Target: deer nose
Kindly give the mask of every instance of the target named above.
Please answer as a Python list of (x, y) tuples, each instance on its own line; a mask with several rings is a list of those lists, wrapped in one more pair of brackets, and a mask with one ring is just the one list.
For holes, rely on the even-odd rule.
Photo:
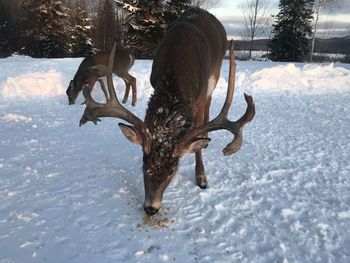
[(68, 99), (69, 105), (73, 105), (75, 103), (75, 99), (71, 98), (73, 97), (68, 97)]
[(155, 208), (151, 206), (146, 206), (148, 207), (144, 207), (145, 212), (149, 215), (153, 215), (157, 213), (159, 209)]

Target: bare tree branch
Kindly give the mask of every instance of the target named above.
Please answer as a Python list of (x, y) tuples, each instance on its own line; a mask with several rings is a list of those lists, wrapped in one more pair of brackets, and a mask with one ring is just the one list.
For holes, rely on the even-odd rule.
[(271, 23), (269, 18), (267, 15), (267, 11), (270, 5), (270, 0), (243, 0), (241, 6), (243, 14), (246, 34), (246, 37), (248, 37), (250, 41), (249, 52), (249, 58), (251, 58), (252, 51), (253, 47), (253, 41), (257, 38), (261, 37), (264, 34), (271, 35), (267, 31), (269, 28), (271, 32)]
[(311, 47), (310, 57), (310, 61), (312, 61), (313, 57), (314, 50), (315, 44), (315, 38), (317, 30), (318, 22), (320, 17), (321, 7), (323, 6), (324, 2), (324, 0), (317, 0), (316, 7), (316, 14), (314, 26), (312, 38)]

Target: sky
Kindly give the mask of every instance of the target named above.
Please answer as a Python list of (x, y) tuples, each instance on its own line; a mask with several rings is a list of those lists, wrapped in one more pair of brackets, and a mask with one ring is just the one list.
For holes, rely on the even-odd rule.
[[(350, 0), (325, 0), (325, 4), (322, 8), (319, 24), (319, 28), (317, 36), (323, 38), (327, 38), (337, 36), (345, 36), (350, 35)], [(238, 38), (242, 38), (243, 34), (243, 12), (242, 3), (246, 2), (246, 0), (220, 0), (214, 8), (210, 8), (209, 11), (219, 18), (224, 25), (229, 35)], [(269, 10), (268, 15), (278, 13), (278, 0), (264, 0), (269, 2)]]

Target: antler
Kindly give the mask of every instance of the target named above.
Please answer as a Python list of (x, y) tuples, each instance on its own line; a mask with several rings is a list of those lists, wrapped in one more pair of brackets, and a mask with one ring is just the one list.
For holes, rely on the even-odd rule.
[(211, 121), (197, 128), (195, 128), (181, 138), (178, 146), (180, 150), (189, 143), (195, 138), (199, 136), (202, 136), (207, 133), (216, 130), (224, 129), (230, 131), (234, 135), (234, 139), (223, 149), (223, 154), (226, 156), (230, 155), (236, 152), (241, 148), (243, 137), (243, 129), (246, 124), (254, 118), (255, 114), (255, 106), (252, 97), (246, 94), (244, 94), (247, 103), (247, 107), (246, 111), (242, 117), (238, 120), (234, 122), (227, 119), (227, 115), (232, 102), (234, 92), (235, 78), (236, 67), (234, 55), (234, 49), (233, 40), (231, 40), (230, 49), (230, 65), (229, 80), (227, 94), (225, 102), (221, 111), (217, 117)]
[(111, 51), (109, 57), (107, 70), (102, 64), (100, 67), (101, 70), (106, 70), (107, 82), (107, 90), (102, 81), (101, 83), (101, 87), (103, 91), (106, 98), (106, 103), (101, 103), (97, 102), (92, 98), (91, 93), (92, 87), (88, 86), (83, 88), (83, 93), (85, 100), (86, 108), (81, 118), (79, 127), (87, 122), (91, 121), (96, 125), (98, 121), (102, 121), (98, 117), (113, 117), (122, 119), (128, 122), (133, 125), (142, 132), (146, 130), (145, 126), (142, 120), (141, 120), (127, 109), (121, 105), (117, 98), (113, 83), (112, 75), (113, 71), (113, 64), (115, 56), (116, 48), (116, 42)]

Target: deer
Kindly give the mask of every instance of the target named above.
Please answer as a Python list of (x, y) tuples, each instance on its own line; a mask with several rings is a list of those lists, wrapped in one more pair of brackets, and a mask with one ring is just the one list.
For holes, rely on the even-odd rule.
[(244, 126), (255, 117), (255, 106), (252, 96), (244, 94), (247, 105), (245, 113), (236, 121), (230, 121), (227, 117), (233, 98), (236, 68), (233, 41), (230, 46), (230, 68), (227, 93), (223, 107), (217, 117), (209, 120), (209, 110), (213, 93), (220, 75), (221, 66), (226, 52), (227, 40), (225, 29), (215, 16), (206, 11), (196, 7), (188, 9), (178, 18), (173, 26), (169, 29), (158, 47), (153, 61), (150, 82), (154, 90), (149, 100), (144, 121), (120, 104), (114, 88), (112, 79), (113, 61), (116, 51), (114, 46), (110, 54), (107, 70), (107, 87), (103, 87), (106, 95), (106, 103), (95, 102), (88, 89), (85, 93), (86, 107), (80, 121), (80, 126), (90, 121), (96, 125), (103, 117), (112, 117), (121, 119), (127, 122), (118, 124), (125, 137), (131, 142), (142, 146), (143, 154), (143, 175), (145, 196), (143, 207), (147, 215), (152, 216), (159, 211), (164, 192), (172, 180), (177, 170), (180, 158), (186, 153), (195, 153), (195, 172), (196, 184), (201, 188), (205, 189), (208, 184), (202, 158), (202, 150), (208, 146), (210, 140), (208, 133), (217, 130), (226, 130), (232, 133), (234, 138), (223, 150), (224, 156), (228, 156), (238, 151), (242, 145)]
[[(99, 81), (100, 85), (103, 85), (101, 77), (105, 76), (105, 71), (101, 70), (101, 69), (98, 65), (103, 65), (107, 66), (109, 52), (100, 52), (96, 54), (86, 58), (82, 61), (73, 79), (70, 83), (66, 91), (68, 97), (68, 101), (70, 105), (74, 104), (77, 97), (79, 93), (83, 88), (85, 86), (90, 86), (89, 90), (95, 85), (96, 81)], [(122, 78), (125, 83), (126, 89), (122, 103), (126, 103), (128, 99), (131, 85), (132, 89), (132, 101), (131, 105), (135, 106), (137, 98), (136, 83), (136, 78), (129, 74), (129, 71), (132, 66), (134, 62), (134, 55), (127, 49), (119, 46), (117, 48), (118, 58), (114, 60), (113, 69), (113, 73), (119, 77)]]

